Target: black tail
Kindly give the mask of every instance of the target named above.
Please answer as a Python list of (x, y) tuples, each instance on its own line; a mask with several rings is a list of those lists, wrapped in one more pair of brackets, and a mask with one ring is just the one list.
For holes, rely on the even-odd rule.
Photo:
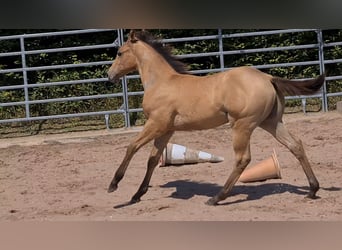
[(314, 79), (306, 80), (290, 80), (282, 78), (274, 77), (271, 80), (272, 83), (278, 91), (282, 92), (285, 95), (289, 95), (293, 96), (298, 95), (310, 95), (315, 93), (319, 91), (321, 88), (325, 80), (325, 74), (323, 74)]

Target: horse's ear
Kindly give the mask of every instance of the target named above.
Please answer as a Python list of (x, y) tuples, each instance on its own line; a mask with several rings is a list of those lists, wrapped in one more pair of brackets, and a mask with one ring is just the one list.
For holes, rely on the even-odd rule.
[(137, 42), (138, 40), (135, 33), (135, 30), (131, 30), (129, 34), (129, 40), (133, 43)]

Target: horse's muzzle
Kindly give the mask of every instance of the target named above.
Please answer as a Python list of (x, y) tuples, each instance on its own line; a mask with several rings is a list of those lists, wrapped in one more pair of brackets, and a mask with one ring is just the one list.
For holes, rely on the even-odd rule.
[(108, 74), (108, 80), (113, 83), (117, 83), (120, 77), (116, 75), (110, 74)]

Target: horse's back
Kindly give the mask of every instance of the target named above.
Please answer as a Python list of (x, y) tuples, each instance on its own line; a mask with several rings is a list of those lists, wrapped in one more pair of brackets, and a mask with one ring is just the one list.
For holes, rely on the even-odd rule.
[(261, 71), (255, 68), (248, 66), (240, 66), (242, 67), (237, 67), (223, 72), (226, 76), (230, 78), (230, 83), (236, 85), (245, 86), (249, 88), (253, 87), (250, 84), (252, 83), (259, 85), (264, 88), (272, 85), (270, 81), (272, 77), (272, 76)]

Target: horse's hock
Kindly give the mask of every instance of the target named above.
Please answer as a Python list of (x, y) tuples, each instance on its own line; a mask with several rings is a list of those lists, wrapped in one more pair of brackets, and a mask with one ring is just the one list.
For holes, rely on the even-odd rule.
[(339, 113), (342, 113), (342, 101), (341, 101), (337, 102), (336, 106), (337, 104), (336, 108)]

